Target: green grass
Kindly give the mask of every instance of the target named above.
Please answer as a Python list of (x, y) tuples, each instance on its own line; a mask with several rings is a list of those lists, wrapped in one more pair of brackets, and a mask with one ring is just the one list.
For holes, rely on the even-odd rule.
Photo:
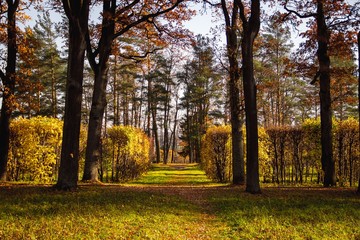
[(263, 193), (258, 195), (244, 193), (244, 188), (212, 183), (196, 165), (154, 165), (150, 172), (138, 180), (122, 185), (80, 185), (77, 191), (69, 192), (54, 191), (50, 186), (7, 184), (0, 185), (0, 240), (25, 239), (338, 239), (360, 239), (360, 197), (354, 193), (354, 189), (345, 188), (280, 188), (263, 186)]
[(218, 186), (224, 184), (219, 184), (215, 183), (209, 179), (199, 167), (197, 164), (171, 164), (166, 165), (162, 164), (153, 164), (149, 172), (139, 179), (128, 183), (128, 185), (151, 185), (174, 186), (188, 185), (197, 186)]

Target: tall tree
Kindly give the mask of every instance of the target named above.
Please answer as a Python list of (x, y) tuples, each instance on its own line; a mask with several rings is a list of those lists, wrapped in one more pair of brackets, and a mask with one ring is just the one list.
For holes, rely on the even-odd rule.
[(51, 19), (50, 14), (48, 11), (39, 16), (33, 29), (34, 37), (38, 41), (38, 46), (35, 50), (35, 57), (37, 57), (37, 66), (33, 66), (36, 72), (36, 76), (44, 88), (43, 92), (39, 98), (40, 102), (40, 110), (39, 114), (55, 117), (60, 117), (59, 114), (63, 112), (63, 100), (60, 93), (65, 91), (65, 83), (64, 74), (66, 66), (65, 65), (65, 61), (61, 58), (56, 41), (60, 36), (55, 26), (55, 24)]
[(256, 55), (257, 64), (256, 69), (256, 76), (258, 80), (259, 96), (258, 98), (262, 107), (264, 126), (279, 126), (289, 124), (293, 121), (292, 107), (297, 99), (295, 93), (294, 85), (289, 83), (296, 80), (293, 79), (294, 71), (294, 64), (291, 60), (290, 54), (292, 45), (290, 41), (291, 37), (289, 27), (284, 26), (273, 17), (271, 17), (266, 21), (264, 28), (264, 32), (261, 34), (257, 44)]
[(14, 108), (15, 101), (14, 96), (16, 77), (17, 34), (17, 27), (16, 22), (17, 20), (16, 13), (19, 6), (20, 0), (7, 0), (5, 5), (2, 1), (0, 4), (1, 13), (2, 14), (6, 15), (6, 47), (7, 51), (6, 60), (6, 65), (5, 72), (0, 68), (0, 77), (3, 85), (2, 94), (2, 103), (0, 121), (0, 181), (6, 181), (7, 165), (9, 149), (9, 145), (10, 129), (9, 130), (11, 114)]
[(233, 2), (232, 5), (231, 14), (229, 13), (228, 6), (225, 0), (221, 1), (222, 12), (225, 20), (227, 48), (227, 56), (229, 64), (229, 85), (228, 83), (230, 102), (231, 123), (232, 129), (232, 158), (233, 184), (241, 184), (245, 183), (245, 170), (244, 161), (243, 138), (242, 128), (243, 124), (243, 120), (241, 114), (240, 83), (240, 76), (241, 74), (238, 60), (239, 54), (240, 40), (239, 35), (241, 31), (239, 23), (239, 6)]
[(88, 24), (90, 0), (78, 0), (70, 1), (62, 0), (62, 4), (69, 22), (69, 49), (67, 67), (66, 95), (65, 100), (65, 108), (61, 156), (58, 180), (56, 186), (56, 188), (65, 190), (77, 187), (79, 164), (79, 142), (81, 118), (81, 111), (83, 80), (84, 64), (85, 52), (87, 47), (86, 36), (88, 32)]
[(284, 9), (288, 11), (288, 16), (292, 14), (300, 18), (309, 18), (314, 20), (314, 24), (316, 27), (315, 33), (317, 45), (317, 50), (316, 52), (319, 68), (312, 83), (316, 82), (319, 77), (320, 85), (320, 107), (321, 129), (321, 138), (322, 152), (321, 156), (322, 168), (324, 172), (324, 186), (332, 186), (336, 185), (335, 168), (335, 162), (333, 157), (332, 130), (332, 126), (331, 87), (330, 68), (329, 45), (332, 30), (339, 26), (350, 22), (349, 18), (354, 12), (346, 2), (342, 1), (337, 1), (339, 2), (321, 0), (304, 2), (299, 2), (291, 1), (291, 8), (290, 5), (290, 0), (284, 0)]
[(184, 71), (179, 74), (179, 79), (184, 86), (184, 95), (181, 99), (181, 105), (186, 112), (186, 115), (183, 119), (181, 125), (183, 132), (182, 138), (187, 142), (187, 153), (190, 157), (191, 161), (200, 162), (201, 139), (206, 131), (209, 119), (211, 116), (211, 103), (220, 97), (220, 92), (222, 84), (220, 80), (219, 75), (214, 56), (214, 52), (210, 45), (210, 41), (209, 39), (199, 35), (193, 49), (194, 58), (184, 66)]
[[(358, 54), (358, 106), (359, 122), (359, 133), (360, 131), (360, 30), (357, 35)], [(359, 175), (358, 190), (357, 192), (360, 194), (360, 177)]]
[[(144, 23), (153, 24), (155, 29), (160, 30), (165, 30), (164, 26), (156, 18), (163, 15), (163, 20), (170, 19), (178, 21), (182, 20), (186, 14), (183, 10), (185, 6), (182, 4), (185, 0), (178, 0), (170, 2), (166, 1), (149, 2), (147, 1), (136, 0), (129, 3), (115, 0), (103, 0), (102, 22), (100, 25), (100, 39), (96, 45), (91, 40), (89, 34), (87, 37), (88, 57), (91, 67), (95, 74), (94, 81), (94, 89), (90, 114), (88, 132), (88, 139), (87, 143), (86, 156), (83, 180), (97, 181), (98, 177), (98, 160), (100, 156), (100, 141), (103, 117), (106, 104), (106, 90), (107, 82), (108, 62), (114, 40), (128, 32), (134, 28), (147, 26)], [(181, 9), (173, 16), (168, 13), (178, 7)]]
[(254, 41), (260, 29), (260, 0), (251, 0), (250, 13), (247, 14), (248, 11), (245, 7), (243, 1), (239, 0), (235, 0), (235, 4), (237, 4), (239, 8), (241, 24), (243, 29), (241, 42), (242, 58), (242, 65), (243, 83), (245, 103), (246, 125), (246, 133), (247, 131), (246, 140), (246, 173), (247, 171), (246, 180), (246, 191), (252, 193), (260, 193), (259, 174), (259, 166), (258, 157), (259, 153), (258, 140), (258, 128), (257, 109), (256, 84), (254, 76), (253, 52)]

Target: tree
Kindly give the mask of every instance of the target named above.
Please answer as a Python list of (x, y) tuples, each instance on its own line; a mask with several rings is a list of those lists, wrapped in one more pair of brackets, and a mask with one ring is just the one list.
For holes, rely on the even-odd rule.
[(62, 146), (58, 180), (55, 187), (58, 189), (68, 190), (77, 187), (79, 164), (79, 144), (81, 117), (81, 110), (83, 79), (85, 52), (87, 47), (86, 40), (86, 36), (88, 33), (88, 26), (89, 10), (90, 0), (81, 0), (67, 1), (63, 0), (62, 3), (65, 13), (69, 21), (69, 49), (67, 67), (67, 73), (64, 120)]
[(294, 64), (291, 59), (290, 52), (293, 45), (290, 41), (291, 36), (289, 27), (277, 21), (275, 17), (270, 17), (265, 24), (264, 31), (259, 37), (256, 52), (256, 76), (258, 80), (258, 87), (259, 93), (258, 98), (260, 102), (259, 109), (262, 105), (263, 121), (264, 126), (281, 126), (286, 124), (290, 124), (293, 121), (295, 109), (291, 108), (297, 104), (294, 104), (297, 99), (293, 82), (297, 81), (294, 77)]
[(316, 73), (312, 83), (316, 82), (319, 77), (320, 85), (320, 106), (321, 128), (321, 139), (322, 151), (321, 155), (322, 169), (324, 172), (324, 187), (332, 186), (336, 185), (335, 168), (335, 162), (333, 158), (332, 129), (332, 118), (331, 95), (330, 89), (331, 89), (329, 46), (331, 32), (336, 27), (342, 24), (350, 23), (349, 17), (353, 12), (345, 2), (338, 2), (318, 0), (314, 2), (292, 2), (293, 9), (289, 7), (289, 0), (285, 0), (284, 3), (285, 10), (289, 11), (287, 16), (293, 14), (300, 18), (310, 18), (315, 20), (313, 27), (316, 26), (315, 34), (318, 47), (316, 53), (319, 66), (319, 69)]
[(65, 91), (65, 79), (63, 78), (65, 70), (65, 62), (61, 57), (57, 46), (56, 39), (60, 36), (55, 27), (55, 25), (51, 20), (49, 12), (44, 12), (40, 17), (40, 14), (33, 29), (34, 37), (38, 43), (38, 46), (35, 50), (35, 56), (37, 59), (37, 65), (33, 66), (37, 80), (44, 88), (40, 96), (39, 95), (40, 109), (39, 114), (57, 118), (62, 111), (63, 101), (60, 97), (60, 91)]
[[(163, 163), (167, 164), (168, 160), (171, 140), (169, 133), (171, 125), (171, 117), (170, 112), (173, 107), (171, 102), (172, 98), (172, 93), (175, 87), (175, 81), (173, 71), (176, 63), (174, 54), (168, 54), (164, 51), (161, 53), (155, 55), (154, 59), (154, 63), (152, 65), (152, 69), (146, 78), (151, 82), (151, 91), (148, 91), (148, 101), (150, 101), (151, 108), (150, 110), (153, 114), (153, 137), (155, 140), (156, 153), (160, 154), (160, 147), (163, 151)], [(161, 128), (160, 134), (154, 129), (158, 130), (158, 124), (160, 124)], [(160, 161), (160, 155), (156, 156), (157, 161)], [(159, 141), (160, 138), (163, 141)]]
[(239, 8), (238, 4), (233, 3), (231, 16), (229, 13), (228, 8), (225, 0), (221, 0), (221, 4), (223, 15), (225, 20), (227, 48), (227, 56), (229, 64), (229, 83), (228, 83), (230, 102), (230, 106), (232, 133), (232, 158), (233, 184), (243, 184), (245, 181), (244, 152), (243, 147), (243, 135), (242, 131), (243, 121), (241, 114), (242, 109), (240, 95), (240, 73), (241, 75), (240, 67), (238, 62), (240, 41), (238, 36), (241, 31), (240, 26), (238, 23), (239, 19)]
[(246, 10), (243, 2), (238, 0), (234, 2), (239, 5), (241, 23), (243, 28), (241, 45), (242, 55), (242, 66), (245, 107), (246, 121), (246, 133), (247, 131), (246, 140), (246, 169), (247, 173), (246, 178), (246, 191), (252, 193), (260, 193), (259, 175), (258, 150), (258, 129), (257, 110), (256, 85), (254, 76), (253, 49), (254, 41), (260, 29), (260, 0), (251, 0), (250, 14), (247, 18)]
[(18, 55), (19, 59), (18, 68), (18, 75), (21, 80), (18, 84), (16, 91), (16, 97), (19, 103), (19, 113), (14, 111), (14, 115), (21, 115), (29, 117), (36, 115), (51, 116), (56, 118), (61, 116), (63, 109), (63, 102), (64, 96), (60, 93), (65, 93), (65, 72), (66, 68), (64, 59), (61, 58), (60, 53), (57, 49), (57, 45), (56, 41), (59, 35), (55, 28), (55, 24), (51, 21), (49, 12), (43, 12), (43, 14), (38, 16), (35, 26), (31, 28), (27, 26), (24, 32), (19, 38), (18, 47)]
[(181, 99), (181, 105), (184, 110), (186, 110), (186, 115), (182, 121), (181, 126), (183, 133), (182, 139), (187, 143), (188, 154), (190, 157), (190, 161), (200, 162), (201, 146), (201, 137), (205, 134), (211, 117), (216, 119), (216, 115), (212, 117), (213, 110), (210, 105), (220, 99), (222, 85), (214, 57), (214, 50), (211, 48), (209, 39), (199, 35), (196, 42), (193, 47), (194, 59), (185, 64), (183, 72), (179, 73), (179, 79), (184, 87), (184, 95)]
[[(359, 133), (360, 131), (360, 32), (359, 30), (357, 38), (358, 40), (358, 105), (359, 121)], [(359, 194), (360, 192), (360, 177), (359, 175), (358, 192)]]
[[(89, 33), (87, 36), (87, 45), (88, 59), (91, 67), (94, 72), (94, 89), (90, 114), (88, 132), (88, 139), (87, 143), (86, 156), (83, 180), (87, 180), (96, 181), (98, 177), (98, 164), (101, 133), (104, 110), (106, 106), (106, 93), (108, 65), (109, 58), (114, 39), (118, 38), (136, 27), (142, 28), (146, 28), (146, 23), (154, 26), (154, 28), (160, 31), (165, 31), (165, 27), (156, 18), (163, 15), (163, 20), (173, 20), (180, 21), (187, 17), (186, 11), (182, 11), (185, 6), (181, 5), (185, 0), (178, 0), (170, 2), (164, 1), (153, 2), (152, 4), (146, 1), (136, 0), (130, 3), (124, 2), (119, 3), (115, 0), (102, 0), (103, 4), (102, 21), (99, 33), (100, 37), (97, 44), (91, 41)], [(181, 9), (173, 15), (170, 12), (177, 8)]]
[(1, 14), (6, 14), (6, 33), (0, 33), (5, 35), (7, 52), (6, 59), (6, 65), (5, 72), (0, 68), (0, 77), (3, 85), (2, 88), (2, 103), (0, 121), (0, 181), (6, 181), (7, 166), (9, 150), (10, 124), (10, 120), (12, 112), (15, 106), (14, 107), (15, 102), (14, 95), (16, 79), (16, 70), (17, 40), (17, 28), (16, 24), (17, 18), (16, 14), (21, 0), (15, 0), (13, 1), (6, 1), (7, 5), (3, 6), (3, 2), (0, 3), (1, 10)]

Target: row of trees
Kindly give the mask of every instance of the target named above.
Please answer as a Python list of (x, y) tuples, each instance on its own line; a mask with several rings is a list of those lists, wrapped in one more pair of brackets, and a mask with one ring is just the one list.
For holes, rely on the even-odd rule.
[[(215, 52), (209, 39), (199, 36), (193, 43), (192, 59), (186, 61), (177, 51), (187, 40), (187, 32), (181, 29), (181, 23), (194, 13), (187, 8), (187, 1), (158, 1), (152, 3), (137, 1), (127, 4), (106, 0), (91, 4), (87, 1), (55, 2), (52, 6), (68, 17), (55, 29), (48, 14), (41, 17), (36, 26), (23, 32), (18, 28), (13, 29), (20, 38), (10, 41), (11, 34), (3, 32), (4, 38), (9, 40), (8, 67), (9, 72), (17, 56), (11, 54), (14, 40), (19, 46), (20, 39), (29, 47), (18, 47), (18, 72), (2, 74), (4, 117), (1, 117), (2, 159), (1, 175), (3, 180), (6, 169), (8, 124), (12, 111), (18, 106), (22, 111), (13, 113), (28, 116), (43, 114), (59, 117), (64, 109), (64, 131), (58, 187), (66, 189), (76, 186), (79, 169), (79, 137), (81, 120), (88, 125), (88, 137), (83, 180), (97, 180), (101, 157), (101, 135), (106, 132), (106, 123), (132, 125), (143, 129), (154, 141), (156, 162), (172, 160), (179, 142), (183, 145), (180, 152), (184, 156), (189, 156), (190, 161), (199, 162), (201, 158), (202, 138), (210, 124), (215, 122), (226, 123), (230, 121), (232, 128), (233, 183), (245, 183), (244, 151), (246, 155), (247, 191), (255, 193), (260, 191), (259, 185), (258, 124), (268, 127), (302, 122), (306, 118), (317, 115), (319, 102), (314, 95), (315, 88), (306, 84), (308, 80), (320, 85), (322, 95), (320, 113), (323, 125), (322, 130), (323, 167), (326, 174), (325, 185), (335, 185), (331, 145), (331, 122), (325, 120), (331, 118), (329, 94), (333, 96), (331, 103), (337, 117), (344, 119), (349, 115), (356, 113), (354, 101), (356, 84), (353, 47), (356, 25), (352, 18), (358, 14), (357, 8), (340, 2), (335, 8), (333, 3), (320, 1), (302, 6), (295, 2), (283, 1), (285, 12), (264, 19), (266, 23), (260, 35), (260, 1), (252, 1), (248, 4), (242, 1), (206, 1), (224, 17), (227, 43), (224, 52)], [(297, 55), (291, 55), (290, 30), (280, 22), (291, 17), (310, 17), (309, 30), (303, 34), (308, 40), (301, 46)], [(64, 28), (69, 48), (64, 54), (58, 53), (55, 42)], [(101, 22), (89, 23), (90, 8), (96, 8), (102, 7)], [(243, 136), (242, 129), (245, 118), (247, 127), (246, 152), (242, 147)], [(3, 14), (12, 12), (10, 3), (2, 3)], [(20, 17), (23, 7), (15, 6), (16, 13)], [(330, 89), (328, 82), (330, 72), (333, 83)], [(68, 55), (67, 68), (62, 57)], [(332, 69), (325, 64), (332, 59)], [(169, 52), (160, 50), (172, 45)], [(316, 52), (322, 55), (314, 62)], [(88, 64), (85, 64), (85, 50), (88, 57)], [(64, 72), (67, 69), (67, 79), (65, 85)], [(322, 16), (328, 16), (325, 23), (321, 20)], [(317, 62), (322, 66), (317, 70)], [(216, 59), (219, 53), (224, 56)]]

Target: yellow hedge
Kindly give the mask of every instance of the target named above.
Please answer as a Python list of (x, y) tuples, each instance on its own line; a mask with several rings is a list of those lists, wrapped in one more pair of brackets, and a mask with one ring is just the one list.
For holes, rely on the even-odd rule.
[(136, 178), (147, 170), (149, 166), (150, 162), (149, 154), (150, 148), (150, 142), (146, 134), (139, 129), (129, 126), (114, 126), (109, 128), (107, 133), (110, 140), (106, 142), (112, 146), (103, 148), (113, 153), (106, 156), (112, 156), (112, 163), (113, 181), (124, 181), (130, 179)]
[(212, 126), (214, 127), (209, 127), (206, 133), (202, 138), (201, 159), (202, 157), (201, 163), (204, 170), (209, 177), (220, 182), (227, 182), (231, 180), (232, 174), (231, 149), (231, 130), (230, 126)]
[(10, 125), (10, 147), (8, 163), (8, 176), (10, 180), (25, 180), (47, 182), (54, 180), (54, 167), (57, 163), (60, 155), (60, 151), (62, 134), (62, 121), (53, 118), (43, 117), (35, 117), (30, 119), (20, 118), (13, 120)]

